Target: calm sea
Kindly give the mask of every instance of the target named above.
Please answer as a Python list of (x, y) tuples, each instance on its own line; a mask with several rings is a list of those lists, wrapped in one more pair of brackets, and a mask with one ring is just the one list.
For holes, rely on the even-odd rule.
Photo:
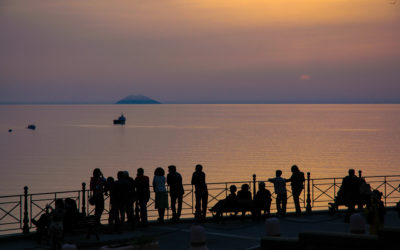
[[(117, 170), (127, 170), (134, 176), (138, 167), (144, 168), (146, 174), (152, 177), (155, 167), (166, 167), (173, 163), (182, 175), (185, 183), (189, 183), (196, 164), (203, 164), (209, 182), (236, 181), (250, 180), (254, 172), (259, 180), (273, 177), (276, 169), (283, 169), (283, 175), (289, 178), (291, 165), (297, 164), (303, 172), (311, 172), (311, 177), (340, 177), (345, 175), (348, 168), (361, 169), (364, 175), (381, 175), (400, 174), (400, 105), (10, 105), (0, 105), (0, 195), (21, 194), (24, 186), (29, 186), (30, 192), (42, 192), (80, 189), (82, 182), (88, 182), (94, 168), (101, 168), (105, 176), (116, 176)], [(113, 125), (112, 121), (122, 113), (128, 118), (125, 126)], [(25, 128), (29, 124), (35, 124), (38, 128), (34, 131)]]

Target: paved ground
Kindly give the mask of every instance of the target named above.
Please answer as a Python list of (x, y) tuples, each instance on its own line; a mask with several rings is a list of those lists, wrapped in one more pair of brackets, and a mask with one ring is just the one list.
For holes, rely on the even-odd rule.
[[(177, 224), (167, 223), (160, 225), (156, 224), (152, 224), (145, 228), (138, 228), (134, 231), (130, 230), (126, 230), (121, 234), (111, 234), (99, 233), (100, 241), (96, 241), (94, 236), (87, 240), (84, 233), (80, 233), (73, 235), (67, 235), (64, 241), (80, 245), (80, 249), (98, 249), (102, 246), (112, 243), (117, 243), (144, 236), (156, 239), (159, 243), (159, 249), (183, 249), (187, 250), (190, 245), (190, 229), (194, 221), (186, 221)], [(249, 219), (243, 221), (237, 220), (227, 220), (222, 224), (218, 224), (211, 222), (203, 224), (206, 230), (207, 245), (209, 249), (258, 249), (260, 242), (260, 238), (266, 234), (264, 222), (254, 222)], [(280, 219), (281, 235), (287, 237), (297, 237), (299, 232), (314, 231), (343, 232), (349, 232), (349, 224), (344, 223), (344, 219), (343, 214), (339, 214), (332, 217), (327, 214), (321, 213), (320, 214), (304, 215), (298, 217), (290, 216)], [(45, 244), (40, 245), (35, 242), (32, 237), (15, 238), (9, 237), (0, 239), (0, 249), (49, 249), (49, 246)], [(400, 218), (393, 210), (386, 213), (385, 222), (385, 227), (395, 227), (400, 228)]]

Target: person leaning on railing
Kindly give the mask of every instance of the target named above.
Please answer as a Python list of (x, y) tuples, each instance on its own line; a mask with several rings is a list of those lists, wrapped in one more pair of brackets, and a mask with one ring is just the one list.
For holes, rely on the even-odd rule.
[(91, 177), (90, 184), (90, 195), (91, 197), (89, 201), (95, 206), (95, 213), (97, 224), (100, 224), (100, 219), (102, 214), (104, 210), (104, 192), (105, 188), (106, 180), (103, 175), (99, 168), (95, 168), (93, 172), (93, 177)]
[(276, 176), (277, 177), (268, 179), (268, 181), (273, 183), (275, 192), (277, 195), (276, 201), (277, 211), (279, 216), (283, 216), (286, 215), (287, 194), (286, 185), (286, 179), (285, 179), (281, 177), (282, 173), (282, 171), (280, 170), (276, 170)]
[(295, 206), (297, 216), (301, 214), (301, 209), (299, 199), (301, 193), (304, 188), (304, 182), (305, 180), (304, 173), (300, 171), (296, 164), (291, 167), (292, 176), (288, 179), (286, 181), (291, 183), (292, 194)]
[(140, 220), (140, 224), (143, 226), (147, 226), (148, 222), (147, 213), (147, 202), (149, 201), (150, 197), (149, 177), (144, 175), (144, 170), (143, 168), (139, 168), (138, 170), (137, 168), (137, 177), (135, 178), (135, 182), (137, 203), (139, 207), (140, 214), (139, 218)]
[[(176, 171), (176, 166), (172, 165), (171, 164), (168, 168), (169, 172), (167, 176), (167, 184), (169, 185), (170, 191), (171, 204), (172, 214), (172, 220), (175, 221), (179, 221), (181, 215), (183, 198), (184, 190), (182, 182), (182, 178), (180, 174)], [(176, 209), (176, 201), (178, 204), (177, 211)]]
[(206, 181), (206, 176), (204, 172), (201, 170), (203, 169), (202, 165), (198, 164), (197, 166), (196, 164), (196, 169), (192, 176), (192, 179), (191, 184), (195, 186), (195, 191), (196, 203), (195, 207), (196, 211), (195, 214), (195, 218), (198, 220), (202, 220), (204, 221), (206, 217), (208, 200), (208, 191)]

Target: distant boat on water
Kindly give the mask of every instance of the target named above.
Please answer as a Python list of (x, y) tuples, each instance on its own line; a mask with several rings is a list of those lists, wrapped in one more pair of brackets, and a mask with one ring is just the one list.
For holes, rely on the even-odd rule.
[(113, 124), (116, 125), (125, 125), (126, 119), (124, 115), (122, 113), (121, 116), (117, 119), (113, 120)]
[(27, 126), (27, 129), (35, 130), (36, 129), (36, 125), (32, 124), (31, 124)]

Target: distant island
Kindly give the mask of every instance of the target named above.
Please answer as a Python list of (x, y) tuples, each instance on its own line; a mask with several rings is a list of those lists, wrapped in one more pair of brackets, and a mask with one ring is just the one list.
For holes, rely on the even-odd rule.
[(122, 99), (115, 103), (118, 104), (161, 104), (161, 103), (148, 97), (141, 95), (130, 95)]

